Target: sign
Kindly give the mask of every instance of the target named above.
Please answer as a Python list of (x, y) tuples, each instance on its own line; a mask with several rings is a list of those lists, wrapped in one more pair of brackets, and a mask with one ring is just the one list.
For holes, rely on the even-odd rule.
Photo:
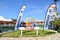
[(57, 11), (56, 6), (55, 4), (51, 4), (48, 8), (45, 18), (45, 20), (44, 29), (48, 29), (49, 25), (50, 25), (49, 21), (54, 21), (54, 20), (57, 15)]
[(26, 7), (27, 6), (23, 6), (21, 9), (21, 11), (19, 12), (17, 21), (15, 26), (15, 30), (18, 30), (20, 26), (21, 22), (21, 18), (24, 11)]

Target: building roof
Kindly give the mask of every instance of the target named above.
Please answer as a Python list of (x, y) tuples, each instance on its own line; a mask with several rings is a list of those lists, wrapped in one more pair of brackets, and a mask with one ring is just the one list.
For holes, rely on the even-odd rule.
[(13, 21), (10, 19), (6, 19), (2, 16), (0, 16), (0, 21)]

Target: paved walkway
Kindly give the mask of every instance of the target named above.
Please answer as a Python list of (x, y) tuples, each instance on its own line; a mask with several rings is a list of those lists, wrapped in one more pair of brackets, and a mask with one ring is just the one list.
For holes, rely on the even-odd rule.
[(40, 37), (0, 37), (0, 40), (60, 40), (60, 33), (58, 33), (56, 34), (50, 36)]

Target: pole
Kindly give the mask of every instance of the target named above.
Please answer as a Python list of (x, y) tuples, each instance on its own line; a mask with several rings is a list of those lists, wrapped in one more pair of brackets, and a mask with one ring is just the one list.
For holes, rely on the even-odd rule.
[(38, 28), (36, 31), (36, 35), (38, 36)]
[(23, 30), (21, 30), (21, 37), (23, 34)]

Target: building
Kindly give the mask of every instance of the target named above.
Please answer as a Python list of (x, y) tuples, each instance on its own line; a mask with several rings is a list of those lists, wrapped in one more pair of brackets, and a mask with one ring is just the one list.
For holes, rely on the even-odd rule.
[(16, 21), (11, 20), (13, 19), (8, 19), (8, 20), (1, 16), (0, 17), (0, 26), (15, 26), (16, 22)]
[(10, 30), (14, 30), (14, 28), (16, 23), (17, 22), (11, 19), (6, 19), (2, 16), (0, 16), (0, 32), (4, 31), (2, 32)]
[[(2, 16), (0, 16), (0, 33), (2, 29), (4, 31), (8, 30), (6, 31), (10, 30), (14, 30), (16, 23), (17, 22), (11, 19), (6, 19)], [(41, 21), (35, 21), (35, 23), (37, 26), (42, 25), (44, 25), (44, 20), (39, 20)], [(20, 24), (21, 27), (26, 27), (26, 22), (21, 22), (21, 26)], [(32, 22), (28, 22), (29, 25), (34, 23)]]

